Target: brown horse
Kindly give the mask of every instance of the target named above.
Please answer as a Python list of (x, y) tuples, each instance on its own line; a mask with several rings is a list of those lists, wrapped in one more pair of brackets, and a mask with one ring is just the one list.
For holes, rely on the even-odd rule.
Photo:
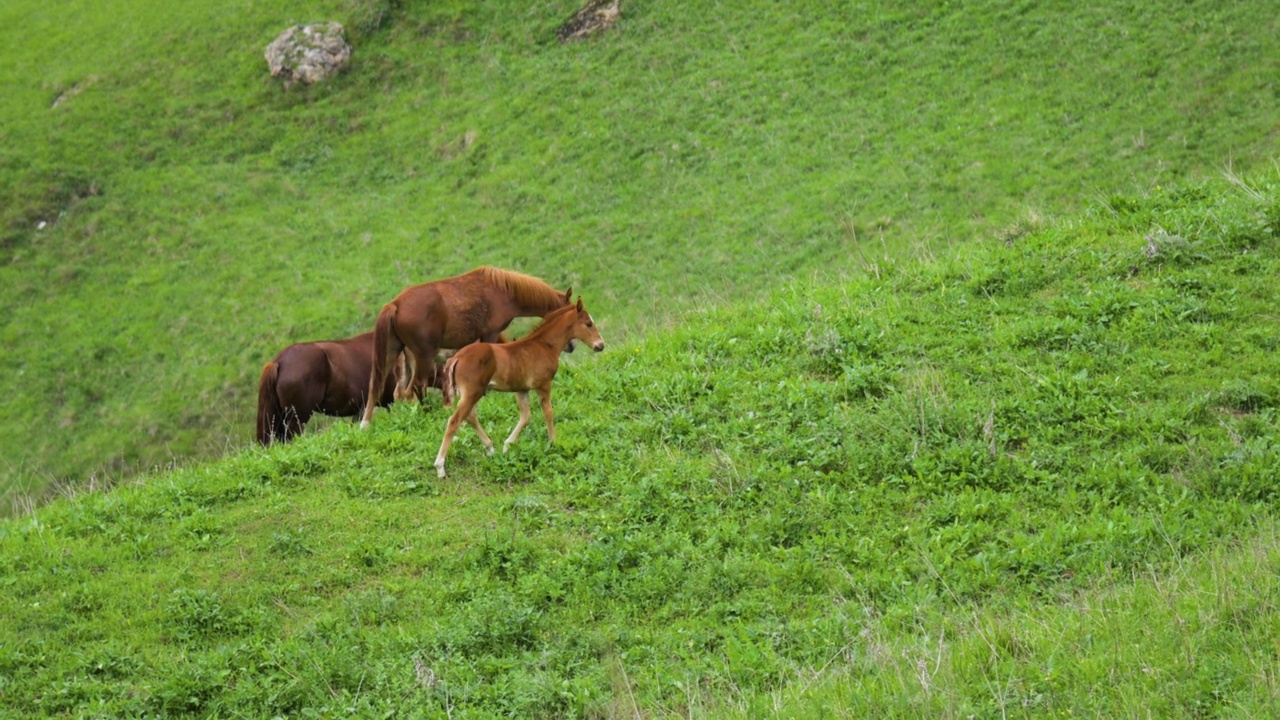
[[(374, 332), (369, 332), (344, 340), (301, 343), (288, 346), (264, 367), (260, 380), (257, 422), (257, 441), (266, 446), (274, 442), (286, 442), (302, 432), (314, 412), (339, 417), (358, 416), (364, 408), (373, 352)], [(385, 407), (395, 400), (403, 400), (406, 393), (395, 384), (404, 377), (402, 357), (384, 382), (376, 404)], [(432, 377), (432, 385), (441, 387), (440, 378)]]
[(533, 389), (538, 393), (550, 441), (554, 443), (555, 433), (551, 397), (551, 384), (558, 370), (560, 352), (571, 348), (573, 340), (582, 340), (598, 352), (604, 350), (604, 342), (592, 318), (579, 298), (577, 304), (553, 311), (526, 337), (508, 344), (478, 343), (462, 348), (445, 364), (443, 390), (446, 404), (450, 404), (456, 394), (459, 403), (447, 422), (443, 441), (434, 464), (440, 478), (445, 478), (445, 459), (450, 445), (464, 419), (475, 428), (488, 452), (494, 453), (493, 443), (478, 422), (474, 407), (490, 388), (515, 393), (520, 413), (520, 420), (504, 443), (504, 452), (514, 443), (531, 418), (528, 392)]
[[(458, 349), (476, 341), (497, 342), (501, 333), (515, 317), (543, 316), (568, 304), (572, 289), (562, 292), (531, 276), (490, 267), (481, 267), (464, 274), (407, 288), (381, 309), (374, 330), (372, 369), (368, 381), (369, 395), (374, 395), (384, 384), (391, 365), (398, 353), (404, 352), (407, 378), (401, 379), (401, 386), (421, 396), (427, 383), (435, 374), (435, 355), (440, 348)], [(375, 406), (371, 403), (365, 406), (360, 427), (368, 427)]]

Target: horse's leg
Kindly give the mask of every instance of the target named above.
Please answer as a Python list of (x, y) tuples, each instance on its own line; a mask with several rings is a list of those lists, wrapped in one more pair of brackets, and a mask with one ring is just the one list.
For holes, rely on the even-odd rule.
[(440, 335), (415, 327), (404, 340), (408, 380), (405, 385), (407, 394), (414, 395), (421, 401), (426, 397), (428, 388), (434, 380), (436, 373), (436, 357), (440, 340)]
[(402, 352), (399, 356), (397, 363), (397, 383), (393, 395), (394, 402), (401, 402), (412, 399), (412, 391), (411, 384), (414, 367), (411, 354), (407, 352)]
[(494, 446), (490, 438), (479, 424), (477, 415), (473, 406), (471, 411), (467, 417), (467, 421), (473, 426), (480, 437), (489, 454), (493, 454), (495, 450)]
[(429, 347), (421, 357), (416, 367), (413, 391), (421, 402), (426, 398), (428, 388), (433, 387), (437, 374), (436, 357), (439, 349), (435, 347)]
[(405, 374), (401, 381), (402, 392), (406, 399), (421, 399), (422, 395), (418, 387), (420, 370), (417, 354), (407, 343), (402, 354), (405, 362)]
[(479, 398), (472, 400), (469, 393), (462, 389), (457, 406), (447, 422), (445, 434), (434, 465), (440, 478), (446, 478), (445, 465), (445, 459), (449, 448), (463, 420), (474, 413), (474, 407)]
[(504, 443), (504, 453), (508, 451), (510, 446), (515, 442), (522, 431), (527, 425), (531, 418), (531, 413), (528, 394), (528, 391), (520, 391), (515, 393), (519, 409), (520, 416), (518, 423)]
[(537, 388), (538, 393), (542, 410), (547, 427), (549, 442), (554, 443), (555, 437), (554, 418), (551, 401), (551, 391), (550, 384), (544, 388)]
[(445, 463), (445, 459), (449, 448), (455, 435), (461, 424), (462, 418), (459, 407), (449, 418), (446, 424), (446, 428), (443, 440), (434, 463), (439, 478), (446, 478)]

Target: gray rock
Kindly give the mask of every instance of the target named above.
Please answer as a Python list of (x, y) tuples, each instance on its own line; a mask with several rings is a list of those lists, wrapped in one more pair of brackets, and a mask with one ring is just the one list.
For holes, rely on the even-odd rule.
[(266, 49), (265, 55), (272, 77), (284, 77), (286, 86), (296, 82), (310, 84), (321, 80), (341, 70), (350, 60), (352, 49), (346, 40), (343, 26), (335, 22), (293, 26), (281, 33)]

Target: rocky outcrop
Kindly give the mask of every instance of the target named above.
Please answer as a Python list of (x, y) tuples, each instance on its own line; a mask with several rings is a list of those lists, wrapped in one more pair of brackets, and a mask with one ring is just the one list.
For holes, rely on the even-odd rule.
[(293, 26), (281, 33), (266, 49), (265, 55), (272, 76), (284, 78), (286, 87), (298, 81), (307, 84), (318, 82), (341, 70), (350, 60), (352, 49), (346, 40), (343, 26), (335, 22)]

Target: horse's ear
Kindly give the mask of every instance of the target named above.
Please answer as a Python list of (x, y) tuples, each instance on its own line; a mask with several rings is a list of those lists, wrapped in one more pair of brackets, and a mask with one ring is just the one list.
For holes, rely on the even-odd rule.
[(565, 303), (566, 305), (571, 302), (572, 290), (571, 285), (565, 292)]
[(581, 297), (579, 296), (577, 303), (577, 308), (576, 308), (578, 312), (582, 312), (583, 310), (583, 302)]

